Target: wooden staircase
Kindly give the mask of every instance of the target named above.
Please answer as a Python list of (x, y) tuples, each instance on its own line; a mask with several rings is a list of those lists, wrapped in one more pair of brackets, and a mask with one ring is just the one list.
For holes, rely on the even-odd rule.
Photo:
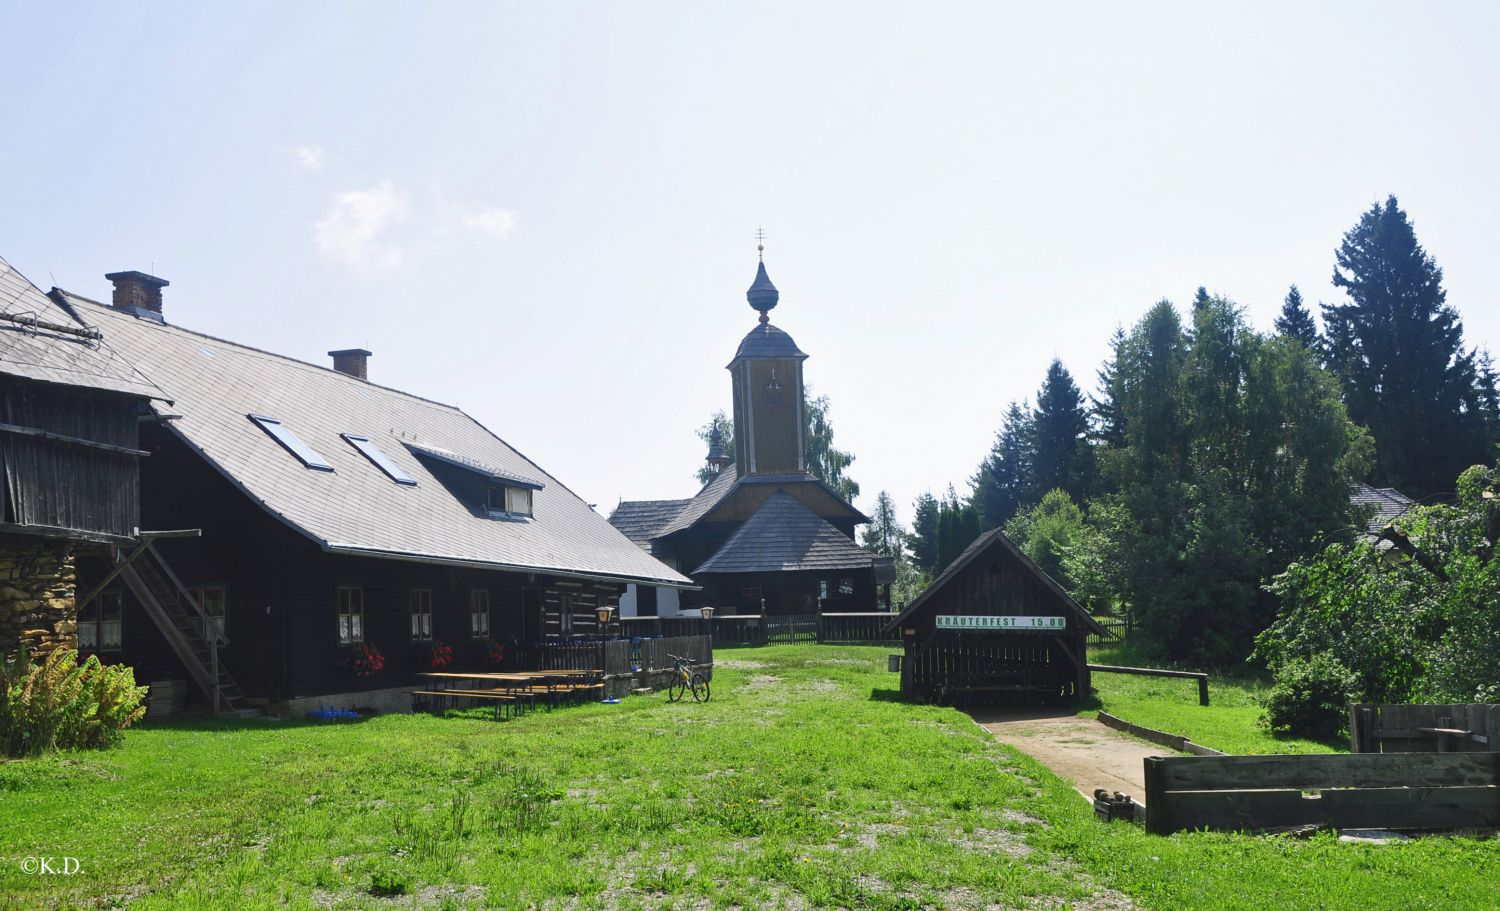
[(210, 700), (215, 712), (236, 710), (242, 706), (245, 697), (241, 688), (219, 660), (219, 648), (230, 641), (175, 575), (154, 546), (155, 539), (165, 534), (141, 533), (141, 544), (127, 553), (119, 548), (114, 551), (114, 568), (100, 588), (116, 576), (124, 581), (138, 601), (156, 624), (198, 686)]

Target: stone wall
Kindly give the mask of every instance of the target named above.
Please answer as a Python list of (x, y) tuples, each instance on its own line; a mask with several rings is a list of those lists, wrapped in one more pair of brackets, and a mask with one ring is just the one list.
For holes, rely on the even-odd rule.
[(12, 654), (23, 644), (33, 656), (43, 655), (57, 648), (77, 648), (76, 577), (71, 546), (65, 542), (29, 536), (0, 535), (0, 656)]

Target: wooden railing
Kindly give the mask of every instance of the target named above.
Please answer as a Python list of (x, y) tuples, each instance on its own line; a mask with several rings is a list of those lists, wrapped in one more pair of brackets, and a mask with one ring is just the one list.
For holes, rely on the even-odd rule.
[(1192, 679), (1197, 682), (1200, 706), (1209, 706), (1208, 674), (1201, 672), (1196, 672), (1160, 669), (1089, 664), (1088, 668), (1091, 673), (1113, 673), (1129, 675)]
[(1103, 645), (1117, 645), (1127, 641), (1128, 625), (1125, 620), (1116, 618), (1094, 617), (1095, 621), (1107, 631), (1110, 635), (1101, 635), (1095, 632), (1089, 632), (1085, 643), (1090, 646)]

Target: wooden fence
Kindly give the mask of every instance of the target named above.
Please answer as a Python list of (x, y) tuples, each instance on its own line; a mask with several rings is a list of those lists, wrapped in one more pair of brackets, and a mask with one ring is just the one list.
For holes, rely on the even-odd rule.
[(1419, 753), (1500, 752), (1500, 704), (1414, 705), (1381, 705), (1357, 704), (1350, 707), (1350, 729), (1352, 749), (1356, 753)]
[(626, 639), (587, 642), (538, 643), (522, 647), (515, 652), (515, 660), (509, 667), (526, 670), (602, 670), (607, 696), (619, 697), (638, 687), (660, 688), (666, 685), (673, 667), (672, 654), (694, 659), (696, 668), (711, 680), (713, 671), (713, 641), (706, 635), (653, 638), (636, 643)]
[(851, 644), (900, 644), (899, 631), (885, 632), (883, 627), (892, 620), (893, 614), (883, 612), (781, 615), (717, 615), (709, 619), (694, 617), (645, 617), (621, 618), (621, 634), (636, 639), (664, 636), (708, 635), (717, 647), (812, 643)]
[(1500, 825), (1500, 753), (1385, 754), (1151, 757), (1145, 759), (1146, 830), (1157, 835), (1187, 830), (1250, 831), (1320, 825), (1341, 828), (1420, 829), (1488, 828)]
[(1124, 619), (1118, 619), (1101, 617), (1094, 618), (1110, 635), (1103, 635), (1093, 632), (1089, 633), (1086, 642), (1088, 646), (1105, 645), (1117, 645), (1127, 641), (1128, 625)]

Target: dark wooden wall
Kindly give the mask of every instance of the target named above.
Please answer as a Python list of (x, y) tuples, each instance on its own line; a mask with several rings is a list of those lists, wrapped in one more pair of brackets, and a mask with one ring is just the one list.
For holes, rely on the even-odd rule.
[[(453, 647), (456, 667), (482, 667), (487, 646), (471, 635), (470, 592), (480, 588), (490, 593), (490, 638), (498, 642), (556, 638), (561, 625), (557, 610), (564, 591), (574, 595), (573, 636), (596, 635), (598, 602), (616, 605), (623, 586), (553, 578), (546, 575), (451, 567), (421, 562), (323, 553), (320, 545), (265, 512), (168, 430), (148, 426), (142, 442), (152, 454), (143, 473), (143, 526), (152, 530), (202, 528), (202, 537), (163, 539), (156, 546), (186, 587), (224, 587), (227, 593), (226, 632), (231, 644), (221, 651), (221, 660), (249, 696), (273, 700), (403, 685), (430, 668), (430, 644), (412, 642), (410, 632), (410, 591), (417, 588), (431, 590), (433, 638)], [(127, 595), (123, 653), (112, 657), (135, 665), (141, 681), (183, 676), (185, 672), (142, 608)], [(386, 656), (386, 670), (369, 678), (355, 677), (346, 665), (351, 650), (338, 642), (338, 588), (356, 586), (363, 591), (365, 638)], [(86, 590), (109, 569), (97, 555), (80, 561), (81, 588)]]
[[(4, 522), (14, 525), (80, 532), (79, 537), (132, 535), (139, 521), (138, 456), (11, 430), (0, 432), (0, 470), (3, 474)], [(0, 377), (0, 423), (131, 450), (137, 449), (137, 412), (140, 400), (130, 396)]]
[[(803, 431), (802, 378), (801, 363), (794, 359), (748, 359), (739, 362), (733, 368), (736, 470), (742, 475), (750, 472), (753, 457), (754, 473), (769, 474), (797, 472), (803, 465), (801, 437)], [(771, 392), (766, 388), (771, 384), (773, 371), (780, 392)]]

